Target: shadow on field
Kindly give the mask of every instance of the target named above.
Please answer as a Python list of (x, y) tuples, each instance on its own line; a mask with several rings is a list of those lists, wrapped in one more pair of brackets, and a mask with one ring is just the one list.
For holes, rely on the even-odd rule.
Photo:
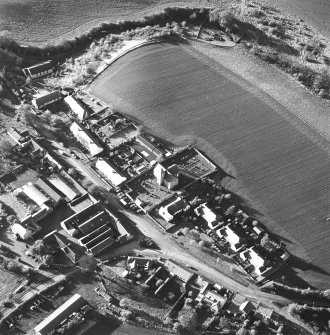
[(289, 263), (292, 267), (297, 268), (304, 271), (311, 270), (318, 273), (326, 275), (328, 275), (330, 274), (326, 271), (317, 266), (306, 261), (294, 255), (291, 255), (290, 261)]

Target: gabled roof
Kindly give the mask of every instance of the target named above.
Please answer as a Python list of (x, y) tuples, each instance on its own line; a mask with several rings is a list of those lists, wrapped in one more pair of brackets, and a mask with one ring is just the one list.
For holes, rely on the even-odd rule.
[(157, 156), (161, 156), (165, 153), (164, 152), (155, 146), (149, 139), (144, 136), (140, 134), (137, 135), (137, 140), (139, 141), (149, 149), (153, 153)]
[(111, 182), (114, 186), (118, 186), (127, 180), (127, 178), (112, 164), (107, 160), (102, 158), (99, 158), (96, 163), (95, 166), (105, 178)]
[(243, 313), (248, 314), (251, 312), (255, 311), (256, 309), (256, 307), (248, 300), (246, 301), (242, 304), (241, 305), (239, 308)]
[(22, 186), (22, 191), (33, 201), (39, 206), (41, 206), (44, 204), (49, 204), (50, 200), (46, 195), (45, 195), (36, 187), (30, 182)]
[(168, 213), (174, 216), (176, 214), (182, 210), (185, 206), (185, 202), (184, 199), (180, 198), (178, 198), (178, 199), (170, 204), (167, 208)]
[(49, 182), (64, 195), (71, 201), (72, 200), (78, 197), (78, 196), (82, 194), (72, 185), (64, 178), (61, 175), (57, 174), (52, 174), (48, 179)]
[(49, 104), (53, 102), (62, 98), (61, 94), (62, 93), (58, 90), (51, 92), (43, 95), (34, 99), (34, 105), (38, 108), (40, 108)]
[(164, 265), (168, 270), (168, 271), (176, 276), (184, 282), (186, 283), (195, 275), (190, 270), (186, 269), (183, 267), (170, 260), (166, 260), (165, 264)]
[(75, 312), (84, 304), (85, 304), (85, 300), (79, 294), (75, 294), (68, 300), (47, 317), (40, 323), (34, 328), (35, 333), (38, 334), (45, 335), (49, 333), (53, 330), (60, 325), (60, 323), (66, 319), (70, 315)]
[(71, 126), (70, 125), (70, 130), (77, 138), (86, 148), (90, 153), (93, 157), (99, 154), (104, 150), (97, 139), (88, 131), (76, 122), (73, 122)]
[(58, 203), (60, 200), (61, 202), (62, 197), (55, 189), (50, 182), (49, 184), (49, 182), (39, 178), (35, 184), (37, 187), (38, 188), (45, 193), (56, 203)]
[(30, 70), (28, 71), (32, 74), (31, 75), (39, 74), (39, 73), (47, 71), (53, 68), (52, 62), (53, 61), (49, 60), (42, 63), (37, 64), (27, 68), (25, 68), (25, 70)]
[(64, 98), (65, 102), (69, 105), (71, 109), (78, 117), (81, 121), (84, 120), (87, 114), (86, 110), (71, 96), (68, 96)]

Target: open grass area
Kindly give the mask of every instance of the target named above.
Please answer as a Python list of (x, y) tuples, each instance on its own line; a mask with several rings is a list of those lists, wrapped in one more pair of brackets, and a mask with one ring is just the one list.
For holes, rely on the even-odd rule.
[(46, 44), (56, 40), (72, 38), (85, 32), (99, 24), (105, 22), (115, 22), (120, 19), (142, 19), (144, 16), (159, 12), (165, 7), (176, 6), (206, 6), (219, 1), (195, 1), (183, 0), (179, 1), (167, 0), (148, 0), (144, 1), (132, 0), (123, 1), (115, 0), (81, 0), (78, 5), (76, 0), (24, 0), (20, 1), (4, 0), (0, 0), (0, 30), (7, 30), (11, 33), (13, 38), (24, 44)]
[(286, 109), (245, 81), (209, 58), (187, 46), (165, 43), (140, 48), (121, 58), (108, 69), (92, 84), (91, 91), (99, 98), (114, 104), (123, 112), (130, 113), (139, 118), (156, 133), (180, 143), (193, 140), (202, 145), (204, 150), (222, 166), (226, 166), (226, 171), (242, 182), (247, 190), (244, 194), (249, 196), (248, 202), (252, 202), (255, 209), (255, 215), (272, 231), (282, 237), (290, 250), (303, 259), (299, 266), (304, 275), (314, 276), (313, 285), (327, 286), (330, 268), (329, 253), (327, 246), (327, 239), (330, 233), (330, 226), (324, 219), (330, 213), (328, 173), (330, 169), (330, 161), (328, 147), (320, 145), (321, 141), (313, 131), (290, 115)]

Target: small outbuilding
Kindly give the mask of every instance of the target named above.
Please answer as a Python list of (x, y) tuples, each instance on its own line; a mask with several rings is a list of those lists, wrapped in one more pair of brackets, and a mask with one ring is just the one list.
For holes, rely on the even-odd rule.
[(38, 109), (51, 104), (63, 98), (60, 91), (58, 90), (55, 91), (51, 92), (35, 98), (35, 99), (32, 100), (32, 104)]

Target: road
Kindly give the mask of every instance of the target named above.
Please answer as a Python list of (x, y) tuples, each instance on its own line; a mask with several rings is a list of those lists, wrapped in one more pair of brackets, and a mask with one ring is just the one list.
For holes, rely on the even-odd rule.
[[(270, 307), (290, 321), (295, 324), (297, 321), (284, 309), (277, 306), (275, 303), (286, 306), (296, 301), (284, 297), (261, 291), (255, 286), (250, 285), (247, 287), (236, 281), (212, 266), (203, 262), (194, 255), (189, 253), (178, 243), (170, 236), (161, 230), (152, 220), (146, 219), (131, 212), (126, 210), (121, 210), (125, 215), (136, 224), (143, 234), (152, 238), (157, 243), (161, 250), (159, 251), (144, 251), (138, 250), (138, 252), (147, 256), (149, 255), (161, 256), (172, 259), (183, 265), (188, 264), (197, 269), (199, 274), (203, 276), (210, 281), (224, 286), (234, 292), (238, 292), (251, 301), (258, 301), (262, 304)], [(296, 326), (301, 330), (303, 330), (306, 334), (310, 334), (310, 332), (303, 328)]]

